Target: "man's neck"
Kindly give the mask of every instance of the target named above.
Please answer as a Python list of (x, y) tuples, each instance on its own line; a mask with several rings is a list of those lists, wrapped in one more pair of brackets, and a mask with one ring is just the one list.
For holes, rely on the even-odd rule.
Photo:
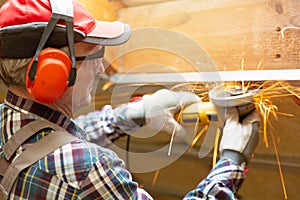
[(16, 95), (22, 98), (30, 100), (46, 106), (52, 109), (61, 113), (69, 118), (72, 118), (73, 116), (71, 103), (63, 103), (65, 102), (61, 99), (56, 102), (51, 103), (47, 103), (47, 104), (36, 101), (27, 91), (19, 87), (13, 86), (11, 86), (7, 89), (9, 90)]

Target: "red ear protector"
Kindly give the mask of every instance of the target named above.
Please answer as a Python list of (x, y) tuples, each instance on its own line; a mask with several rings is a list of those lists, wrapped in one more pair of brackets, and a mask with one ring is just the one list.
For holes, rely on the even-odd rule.
[(29, 72), (31, 68), (34, 61), (34, 57), (30, 62), (26, 74), (26, 86), (27, 90), (37, 101), (45, 103), (50, 103), (58, 100), (66, 90), (70, 72), (72, 64), (71, 60), (67, 54), (62, 51), (58, 49), (52, 48), (48, 48), (42, 50), (39, 57), (36, 69), (36, 73), (34, 81), (30, 80), (29, 76)]
[[(26, 88), (29, 94), (38, 101), (42, 103), (50, 103), (58, 100), (63, 94), (67, 88), (74, 85), (76, 76), (76, 65), (74, 45), (73, 19), (73, 11), (72, 0), (67, 1), (63, 1), (65, 5), (69, 3), (70, 8), (65, 11), (68, 13), (62, 14), (61, 5), (52, 5), (52, 15), (41, 37), (41, 39), (37, 48), (35, 55), (30, 62), (26, 74)], [(64, 20), (66, 25), (67, 31), (67, 36), (69, 47), (70, 53), (70, 57), (65, 53), (58, 49), (53, 48), (49, 48), (43, 49), (47, 41), (59, 20)], [(62, 1), (51, 1), (51, 3), (58, 3)], [(72, 11), (71, 13), (69, 13), (70, 9)]]

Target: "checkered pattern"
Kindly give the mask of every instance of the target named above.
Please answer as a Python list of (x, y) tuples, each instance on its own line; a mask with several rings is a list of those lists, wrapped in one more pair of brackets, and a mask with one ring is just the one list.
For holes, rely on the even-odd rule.
[(211, 171), (207, 177), (202, 181), (200, 183), (195, 189), (187, 194), (184, 199), (186, 200), (191, 199), (200, 200), (204, 199), (219, 200), (232, 200), (236, 199), (236, 194), (238, 190), (241, 186), (245, 178), (245, 175), (243, 169), (228, 159), (222, 158), (218, 162), (214, 168)]
[[(126, 105), (114, 110), (109, 106), (105, 106), (102, 110), (91, 113), (85, 116), (81, 116), (73, 121), (67, 118), (61, 114), (42, 105), (21, 98), (9, 92), (8, 92), (5, 103), (0, 105), (1, 117), (0, 158), (5, 159), (2, 147), (13, 134), (23, 126), (36, 119), (43, 118), (57, 124), (65, 129), (71, 134), (81, 139), (81, 141), (76, 141), (63, 146), (38, 161), (28, 168), (22, 171), (15, 183), (9, 198), (12, 199), (37, 199), (41, 200), (46, 199), (125, 199), (139, 199), (144, 200), (153, 198), (144, 189), (138, 188), (138, 184), (132, 180), (131, 174), (125, 169), (124, 162), (113, 152), (103, 147), (109, 144), (109, 139), (115, 140), (124, 134), (118, 126), (115, 116), (118, 116), (118, 121), (123, 120), (122, 125), (127, 127), (138, 128), (133, 124), (126, 124), (126, 116), (123, 114), (126, 109)], [(186, 195), (183, 199), (221, 199), (219, 200), (235, 199), (235, 194), (245, 178), (242, 168), (236, 165), (229, 160), (221, 159), (207, 177), (193, 190)], [(46, 129), (28, 139), (24, 144), (33, 143), (46, 136), (52, 130)], [(23, 145), (17, 151), (15, 156), (19, 156), (25, 149), (27, 145)], [(89, 142), (85, 139), (101, 144), (101, 139), (105, 140), (101, 146)], [(74, 121), (80, 125), (75, 124)]]
[[(23, 126), (36, 119), (43, 118), (55, 123), (66, 129), (69, 133), (82, 139), (81, 141), (77, 141), (64, 145), (32, 165), (28, 168), (22, 171), (12, 189), (9, 199), (31, 199), (36, 199), (40, 200), (47, 199), (151, 199), (148, 193), (139, 188), (137, 183), (133, 181), (131, 175), (126, 169), (123, 162), (115, 153), (110, 150), (93, 143), (88, 142), (83, 138), (88, 138), (87, 134), (72, 121), (61, 114), (42, 105), (21, 98), (9, 92), (8, 92), (5, 103), (0, 105), (1, 118), (0, 158), (5, 159), (2, 147), (13, 134)], [(18, 149), (15, 156), (19, 156), (25, 149), (27, 143), (33, 143), (46, 136), (51, 130), (45, 129), (30, 138)], [(110, 134), (114, 133), (112, 125), (109, 130), (107, 125), (103, 127), (99, 126), (99, 134)], [(109, 120), (115, 121), (110, 115), (104, 124), (109, 124)], [(85, 127), (90, 130), (86, 124)], [(103, 114), (97, 113), (101, 116)]]

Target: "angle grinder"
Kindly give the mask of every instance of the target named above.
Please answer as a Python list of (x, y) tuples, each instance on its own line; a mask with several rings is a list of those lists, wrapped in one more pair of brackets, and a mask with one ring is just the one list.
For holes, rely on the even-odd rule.
[(210, 124), (211, 121), (216, 122), (220, 122), (220, 127), (224, 121), (225, 116), (224, 112), (227, 107), (236, 107), (238, 111), (239, 115), (241, 119), (255, 109), (253, 98), (259, 91), (251, 88), (246, 90), (239, 86), (221, 84), (215, 87), (209, 91), (209, 102), (201, 102), (192, 104), (186, 107), (179, 113), (178, 118), (179, 123), (186, 126), (191, 125), (195, 125), (196, 122), (201, 126)]

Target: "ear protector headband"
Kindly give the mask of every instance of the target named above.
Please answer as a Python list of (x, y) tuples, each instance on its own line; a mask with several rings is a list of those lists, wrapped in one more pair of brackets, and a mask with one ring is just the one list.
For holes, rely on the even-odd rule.
[[(76, 65), (74, 45), (73, 18), (73, 9), (72, 0), (49, 0), (52, 8), (52, 14), (47, 26), (42, 35), (34, 56), (29, 64), (26, 74), (26, 90), (38, 101), (44, 103), (50, 103), (59, 99), (63, 94), (67, 88), (74, 85), (76, 77)], [(64, 52), (58, 49), (50, 48), (43, 49), (47, 41), (59, 20), (64, 20), (66, 25), (66, 29), (68, 44), (70, 53), (70, 57)]]

